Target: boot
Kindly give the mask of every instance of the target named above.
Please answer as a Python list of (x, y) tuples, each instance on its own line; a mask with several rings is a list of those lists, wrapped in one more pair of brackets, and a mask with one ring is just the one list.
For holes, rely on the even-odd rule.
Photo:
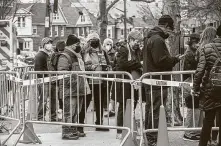
[(67, 140), (75, 140), (79, 139), (78, 132), (77, 134), (76, 128), (72, 128), (71, 126), (62, 126), (62, 139)]
[[(96, 128), (96, 131), (109, 131), (109, 129), (105, 128)], [(102, 124), (98, 124), (101, 122), (96, 122), (95, 121), (96, 125), (100, 125)]]

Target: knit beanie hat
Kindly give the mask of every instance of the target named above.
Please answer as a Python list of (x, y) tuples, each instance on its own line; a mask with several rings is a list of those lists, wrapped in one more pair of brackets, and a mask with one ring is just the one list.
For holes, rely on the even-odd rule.
[(76, 35), (72, 34), (70, 35), (69, 35), (66, 42), (66, 46), (71, 46), (72, 45), (80, 42), (80, 40)]
[(44, 48), (44, 45), (50, 43), (48, 42), (52, 43), (53, 42), (51, 38), (47, 37), (45, 37), (44, 39), (43, 37), (41, 44), (42, 48)]
[(128, 35), (128, 40), (132, 38), (133, 39), (141, 41), (143, 40), (143, 37), (141, 33), (137, 30), (132, 30)]
[(106, 38), (103, 43), (103, 46), (107, 46), (105, 45), (110, 44), (113, 46), (113, 40), (109, 38)]
[(98, 34), (99, 33), (93, 32), (89, 34), (88, 33), (87, 42), (93, 39), (97, 39), (100, 40), (100, 38)]
[(221, 36), (221, 24), (217, 29), (217, 34), (220, 38)]
[(172, 17), (168, 15), (165, 15), (161, 16), (161, 17), (158, 22), (158, 25), (163, 25), (168, 24), (168, 25), (172, 31), (173, 29), (174, 31), (174, 22), (172, 18), (170, 18)]

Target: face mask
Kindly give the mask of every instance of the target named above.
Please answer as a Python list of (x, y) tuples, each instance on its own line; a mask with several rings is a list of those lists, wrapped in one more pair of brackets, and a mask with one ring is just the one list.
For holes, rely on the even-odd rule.
[(106, 49), (108, 52), (111, 48), (111, 46), (109, 45), (108, 46), (107, 44)]
[(48, 51), (51, 52), (52, 50), (52, 44), (45, 44), (44, 48)]
[(82, 46), (79, 45), (75, 46), (75, 51), (76, 53), (80, 53), (81, 49), (81, 47)]
[(92, 40), (91, 43), (91, 47), (96, 48), (100, 47), (99, 46), (99, 40)]

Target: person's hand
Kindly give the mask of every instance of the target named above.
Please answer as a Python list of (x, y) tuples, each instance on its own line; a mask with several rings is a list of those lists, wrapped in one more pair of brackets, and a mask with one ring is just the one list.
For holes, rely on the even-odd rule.
[(195, 91), (191, 89), (191, 95), (194, 97), (199, 97), (200, 93), (201, 92), (195, 92)]
[(180, 55), (182, 54), (178, 54), (177, 56), (176, 54), (176, 58), (179, 58), (177, 59), (182, 60), (185, 56), (187, 54)]
[(93, 71), (95, 71), (98, 66), (97, 64), (93, 65), (95, 64), (91, 65), (92, 72)]

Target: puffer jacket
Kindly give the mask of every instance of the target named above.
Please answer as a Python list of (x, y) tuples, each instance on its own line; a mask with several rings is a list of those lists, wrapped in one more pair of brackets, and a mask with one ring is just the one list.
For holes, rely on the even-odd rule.
[[(200, 101), (203, 110), (210, 110), (219, 107), (221, 107), (221, 96), (215, 93), (211, 93), (211, 82), (209, 79), (210, 71), (218, 57), (216, 53), (211, 44), (208, 44), (201, 50), (200, 55), (199, 62), (196, 70), (193, 84), (193, 88), (194, 92), (200, 92), (201, 96)], [(220, 53), (221, 53), (221, 38), (220, 38), (213, 40), (214, 45), (216, 45), (216, 46)]]
[[(65, 78), (63, 84), (63, 79), (59, 81), (59, 85), (60, 97), (63, 97), (63, 93), (65, 97), (70, 96), (78, 96), (76, 95), (83, 96), (84, 96), (86, 92), (85, 91), (86, 79), (85, 81), (83, 77), (78, 77), (77, 79), (77, 75), (72, 75), (70, 81), (70, 77)], [(81, 71), (78, 61), (77, 56), (73, 53), (67, 49), (65, 49), (64, 52), (65, 53), (69, 55), (71, 60), (69, 60), (66, 56), (61, 54), (61, 55), (58, 60), (58, 68), (57, 66), (58, 71)], [(70, 95), (70, 90), (72, 91)], [(63, 92), (64, 90), (64, 94)], [(86, 89), (87, 91), (87, 88)]]

